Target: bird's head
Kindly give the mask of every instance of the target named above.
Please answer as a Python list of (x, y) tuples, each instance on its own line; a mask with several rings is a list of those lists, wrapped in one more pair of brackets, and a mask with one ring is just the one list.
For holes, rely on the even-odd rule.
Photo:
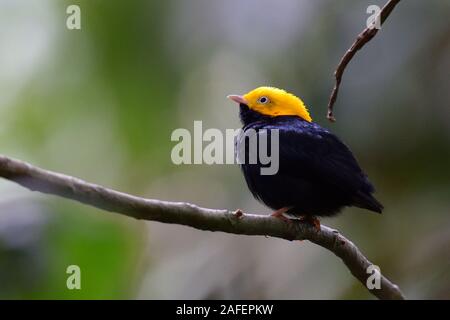
[(241, 96), (239, 95), (229, 95), (228, 98), (242, 105), (246, 105), (249, 109), (264, 115), (273, 117), (280, 116), (297, 116), (311, 123), (312, 119), (306, 107), (301, 99), (296, 96), (281, 89), (270, 87), (259, 87)]

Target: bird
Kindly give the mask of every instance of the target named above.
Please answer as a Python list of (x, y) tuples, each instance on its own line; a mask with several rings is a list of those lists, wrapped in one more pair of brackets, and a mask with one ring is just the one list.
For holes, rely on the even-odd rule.
[[(258, 146), (264, 132), (278, 131), (278, 169), (275, 174), (265, 175), (260, 172), (265, 165), (260, 161), (241, 161), (240, 166), (249, 190), (256, 199), (275, 211), (271, 215), (287, 221), (299, 219), (312, 224), (320, 231), (320, 218), (334, 216), (341, 212), (343, 208), (353, 206), (382, 214), (383, 206), (373, 195), (375, 190), (367, 175), (361, 168), (349, 147), (330, 131), (314, 122), (307, 108), (302, 100), (293, 94), (274, 87), (262, 86), (242, 95), (228, 95), (227, 97), (239, 105), (239, 116), (243, 127), (241, 133), (245, 134), (253, 129), (256, 134)], [(236, 153), (242, 148), (246, 160), (248, 160), (250, 151), (248, 144), (245, 144), (244, 139), (238, 138), (235, 144)]]

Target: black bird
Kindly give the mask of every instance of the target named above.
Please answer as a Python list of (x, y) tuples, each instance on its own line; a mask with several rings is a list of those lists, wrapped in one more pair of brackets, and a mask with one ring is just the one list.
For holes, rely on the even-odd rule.
[[(271, 215), (285, 219), (284, 213), (310, 221), (319, 228), (317, 217), (337, 215), (345, 206), (357, 206), (380, 214), (384, 208), (373, 196), (374, 188), (360, 167), (349, 148), (335, 135), (313, 122), (303, 102), (297, 97), (283, 90), (271, 87), (260, 87), (242, 96), (232, 95), (227, 97), (240, 104), (240, 118), (243, 125), (243, 134), (236, 144), (236, 152), (241, 152), (245, 157), (240, 165), (248, 186), (254, 197), (276, 211)], [(271, 150), (271, 140), (274, 136), (273, 129), (278, 129), (278, 170), (273, 174), (262, 174), (261, 169), (269, 167), (257, 157), (257, 161), (250, 161), (252, 154), (251, 133), (255, 133), (257, 144), (256, 154), (259, 155), (263, 133), (267, 139), (268, 152), (273, 159), (276, 149)]]

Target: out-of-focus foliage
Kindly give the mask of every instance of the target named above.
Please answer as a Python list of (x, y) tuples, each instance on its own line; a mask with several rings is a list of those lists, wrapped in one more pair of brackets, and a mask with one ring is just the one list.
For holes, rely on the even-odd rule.
[[(301, 95), (317, 122), (330, 128), (348, 143), (375, 184), (386, 210), (382, 217), (351, 208), (341, 216), (323, 222), (340, 228), (412, 298), (450, 298), (450, 170), (450, 90), (450, 2), (439, 0), (410, 0), (401, 2), (376, 38), (356, 56), (348, 67), (336, 106), (337, 124), (328, 124), (324, 118), (336, 63), (366, 23), (366, 6), (385, 1), (231, 0), (110, 1), (0, 0), (0, 152), (52, 169), (135, 194), (176, 201), (190, 201), (207, 207), (236, 208), (263, 213), (270, 211), (253, 201), (236, 165), (173, 165), (170, 158), (172, 130), (181, 127), (192, 129), (194, 120), (203, 120), (204, 128), (239, 128), (236, 108), (224, 98), (228, 93), (242, 93), (260, 85), (274, 85)], [(202, 232), (179, 226), (139, 222), (55, 198), (38, 196), (4, 181), (0, 182), (0, 298), (370, 298), (339, 261), (329, 253), (311, 244)], [(82, 290), (73, 291), (66, 289), (66, 266), (79, 264), (82, 274)], [(73, 3), (81, 7), (82, 30), (66, 29), (66, 7)]]

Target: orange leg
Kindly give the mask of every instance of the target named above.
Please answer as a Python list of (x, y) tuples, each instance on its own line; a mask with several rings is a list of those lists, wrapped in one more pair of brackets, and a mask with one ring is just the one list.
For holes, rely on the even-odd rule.
[(320, 220), (317, 218), (313, 216), (302, 216), (300, 219), (301, 222), (306, 223), (307, 223), (313, 226), (317, 232), (321, 231), (321, 227)]
[(291, 208), (289, 207), (284, 207), (274, 211), (271, 215), (271, 216), (282, 220), (287, 222), (291, 222), (291, 219), (288, 218), (283, 215), (286, 212)]

